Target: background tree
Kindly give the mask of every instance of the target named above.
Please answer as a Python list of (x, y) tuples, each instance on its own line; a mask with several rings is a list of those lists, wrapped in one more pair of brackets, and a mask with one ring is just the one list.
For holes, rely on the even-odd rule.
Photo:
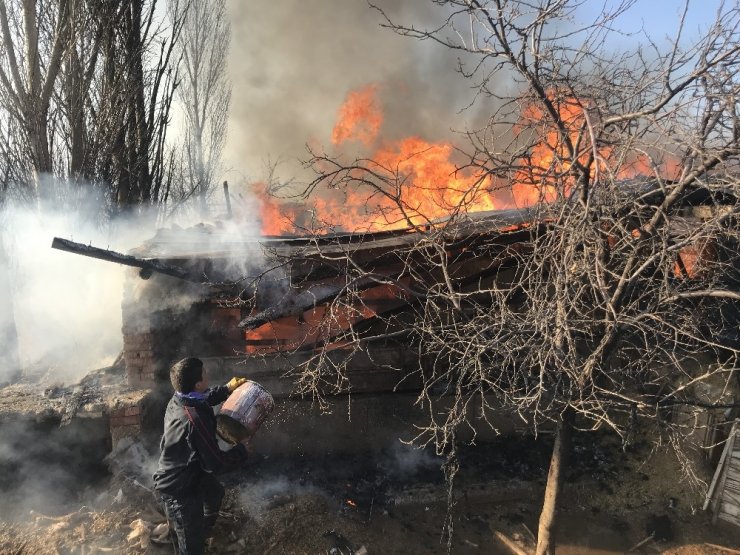
[[(70, 220), (91, 219), (103, 229), (119, 214), (156, 212), (168, 201), (172, 175), (172, 154), (167, 139), (177, 74), (173, 52), (182, 22), (176, 18), (163, 19), (156, 0), (0, 0), (0, 153), (4, 162), (0, 166), (0, 221), (4, 243), (0, 253), (0, 280), (12, 285), (15, 258), (12, 229), (7, 229), (5, 211), (29, 205), (42, 216), (50, 213), (70, 215)], [(13, 287), (4, 287), (0, 303), (6, 308), (0, 316), (1, 353), (10, 366), (17, 367), (16, 325), (13, 316)], [(154, 225), (150, 217), (143, 224)]]
[[(57, 206), (68, 196), (93, 193), (101, 202), (104, 217), (119, 210), (129, 211), (140, 205), (156, 204), (167, 197), (169, 159), (166, 142), (176, 78), (173, 48), (182, 24), (178, 19), (163, 22), (155, 0), (93, 2), (85, 0), (60, 0), (40, 2), (33, 0), (3, 0), (0, 4), (0, 35), (4, 49), (0, 61), (0, 89), (3, 94), (2, 112), (4, 120), (21, 132), (22, 148), (13, 153), (13, 166), (25, 165), (27, 174), (18, 185), (28, 184), (37, 198)], [(18, 147), (19, 141), (5, 143), (4, 148)], [(55, 190), (54, 183), (66, 183), (65, 187)]]
[(182, 80), (178, 88), (178, 94), (185, 117), (183, 145), (183, 168), (185, 175), (185, 182), (190, 184), (187, 194), (194, 196), (197, 200), (202, 218), (208, 215), (208, 196), (215, 187), (226, 133), (226, 126), (231, 94), (231, 86), (227, 73), (227, 62), (231, 33), (230, 25), (224, 0), (209, 0), (200, 2), (179, 2), (169, 5), (174, 19), (182, 19), (182, 31), (179, 37), (178, 50), (182, 71)]
[[(357, 159), (351, 164), (316, 153), (312, 161), (318, 175), (305, 194), (324, 187), (367, 191), (367, 206), (387, 221), (405, 221), (419, 238), (395, 253), (402, 268), (395, 276), (380, 275), (372, 268), (334, 250), (322, 256), (348, 278), (345, 286), (324, 311), (325, 335), (347, 348), (343, 361), (324, 348), (296, 372), (300, 389), (320, 399), (327, 382), (339, 390), (347, 386), (347, 363), (358, 350), (371, 350), (374, 343), (402, 337), (418, 348), (423, 389), (417, 401), (430, 418), (415, 440), (421, 445), (433, 443), (440, 454), (454, 455), (456, 444), (477, 418), (489, 419), (497, 407), (520, 415), (535, 434), (545, 425), (557, 431), (538, 534), (537, 553), (553, 553), (556, 509), (573, 427), (590, 430), (607, 427), (628, 442), (640, 421), (660, 424), (659, 442), (667, 439), (692, 472), (679, 438), (692, 434), (696, 405), (713, 406), (737, 389), (738, 239), (738, 70), (740, 9), (724, 5), (698, 41), (684, 41), (685, 14), (671, 43), (658, 43), (641, 34), (633, 49), (620, 51), (607, 41), (619, 18), (634, 2), (623, 1), (584, 25), (576, 24), (582, 2), (567, 0), (508, 1), (438, 0), (440, 24), (428, 30), (386, 19), (387, 27), (405, 36), (437, 42), (460, 53), (460, 74), (478, 87), (478, 100), (491, 108), (486, 128), (469, 132), (455, 175), (459, 196), (434, 195), (447, 183), (419, 183), (406, 161), (418, 152), (396, 161)], [(468, 210), (480, 197), (531, 208), (523, 213), (527, 240), (518, 247), (502, 247), (498, 240), (474, 241)], [(376, 315), (385, 324), (363, 329), (346, 328), (346, 315), (364, 303), (361, 293), (369, 281), (387, 285), (411, 300), (411, 313)], [(446, 212), (444, 223), (405, 193), (412, 187), (422, 187)], [(473, 262), (484, 266), (476, 280), (465, 279), (461, 268)], [(719, 382), (717, 393), (702, 399), (698, 385)], [(453, 455), (445, 467), (451, 481), (457, 468)], [(503, 218), (500, 236), (509, 231)], [(320, 257), (326, 242), (315, 245)]]
[(36, 197), (40, 200), (49, 193), (43, 182), (43, 176), (53, 173), (49, 116), (52, 94), (61, 66), (62, 58), (71, 38), (73, 30), (70, 15), (70, 1), (64, 0), (49, 5), (43, 10), (39, 10), (36, 0), (23, 0), (19, 2), (10, 2), (3, 0), (0, 4), (0, 29), (4, 54), (0, 68), (0, 84), (3, 88), (7, 114), (20, 122), (25, 138)]

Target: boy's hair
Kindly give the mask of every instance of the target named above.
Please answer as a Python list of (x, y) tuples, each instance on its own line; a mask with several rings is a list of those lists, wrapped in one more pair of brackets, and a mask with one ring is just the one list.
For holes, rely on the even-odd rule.
[(174, 364), (170, 370), (170, 378), (173, 388), (177, 391), (183, 393), (190, 393), (194, 391), (195, 384), (203, 379), (203, 364), (200, 359), (193, 357), (189, 357), (181, 360)]

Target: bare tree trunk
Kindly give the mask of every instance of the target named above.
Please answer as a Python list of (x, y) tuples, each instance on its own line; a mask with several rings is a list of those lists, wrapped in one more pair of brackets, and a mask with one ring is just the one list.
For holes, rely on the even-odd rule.
[(570, 452), (574, 415), (572, 409), (567, 409), (558, 425), (551, 459), (541, 515), (539, 521), (536, 555), (553, 555), (555, 551), (555, 534), (557, 518), (557, 507), (559, 495), (561, 491), (564, 475), (564, 471), (568, 464), (568, 459)]

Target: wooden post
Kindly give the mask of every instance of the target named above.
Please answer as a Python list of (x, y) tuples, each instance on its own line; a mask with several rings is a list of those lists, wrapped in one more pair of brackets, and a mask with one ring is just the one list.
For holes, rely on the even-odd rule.
[(232, 211), (230, 199), (230, 195), (227, 181), (223, 181), (223, 187), (225, 199), (226, 207), (226, 211), (228, 219), (232, 219)]

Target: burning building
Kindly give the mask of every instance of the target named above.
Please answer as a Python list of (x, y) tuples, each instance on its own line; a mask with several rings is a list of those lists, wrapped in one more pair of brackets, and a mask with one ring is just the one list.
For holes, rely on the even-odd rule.
[[(338, 234), (308, 237), (263, 237), (242, 241), (230, 225), (218, 224), (179, 229), (164, 229), (127, 256), (56, 239), (54, 247), (135, 267), (129, 273), (123, 301), (123, 359), (128, 385), (152, 394), (110, 419), (114, 439), (159, 426), (159, 411), (141, 407), (169, 396), (168, 366), (183, 356), (197, 356), (206, 362), (212, 382), (226, 381), (232, 375), (246, 376), (267, 388), (279, 402), (266, 449), (280, 451), (341, 450), (388, 444), (389, 438), (404, 436), (424, 416), (412, 403), (419, 390), (419, 356), (409, 344), (407, 329), (415, 302), (413, 278), (404, 272), (403, 252), (420, 247), (426, 235), (415, 228), (360, 234)], [(480, 213), (457, 228), (453, 278), (463, 284), (476, 284), (483, 280), (504, 279), (513, 269), (512, 261), (524, 252), (531, 229), (525, 211)], [(321, 359), (325, 369), (316, 379), (325, 396), (316, 405), (297, 371)], [(422, 249), (411, 262), (430, 279), (439, 279), (426, 265)], [(361, 349), (350, 348), (351, 339), (360, 339)], [(349, 261), (361, 269), (361, 277), (349, 267)], [(351, 417), (347, 415), (349, 394), (352, 400)], [(486, 243), (485, 256), (476, 247)]]
[[(185, 355), (203, 358), (214, 382), (225, 381), (233, 375), (247, 377), (264, 385), (279, 401), (266, 450), (302, 452), (364, 448), (386, 444), (390, 438), (407, 437), (414, 425), (422, 425), (425, 415), (414, 403), (423, 384), (422, 375), (430, 372), (436, 361), (414, 348), (411, 330), (425, 288), (450, 280), (462, 294), (478, 295), (480, 291), (514, 284), (537, 236), (549, 232), (549, 222), (533, 209), (470, 212), (463, 217), (400, 229), (359, 233), (243, 238), (231, 221), (162, 230), (127, 256), (58, 240), (55, 247), (131, 266), (123, 301), (123, 357), (128, 385), (150, 393), (111, 419), (114, 438), (159, 428), (162, 402), (169, 394), (168, 367)], [(695, 188), (686, 194), (675, 227), (676, 252), (671, 279), (692, 279), (708, 271), (726, 246), (690, 240), (692, 224), (734, 203), (731, 195)], [(663, 192), (642, 182), (623, 185), (646, 206), (655, 206), (663, 197)], [(495, 414), (498, 432), (515, 429), (514, 416), (503, 411)], [(433, 264), (430, 250), (445, 244), (446, 267)], [(514, 306), (523, 301), (515, 286), (504, 301)], [(604, 230), (610, 244), (616, 240), (617, 231)]]

